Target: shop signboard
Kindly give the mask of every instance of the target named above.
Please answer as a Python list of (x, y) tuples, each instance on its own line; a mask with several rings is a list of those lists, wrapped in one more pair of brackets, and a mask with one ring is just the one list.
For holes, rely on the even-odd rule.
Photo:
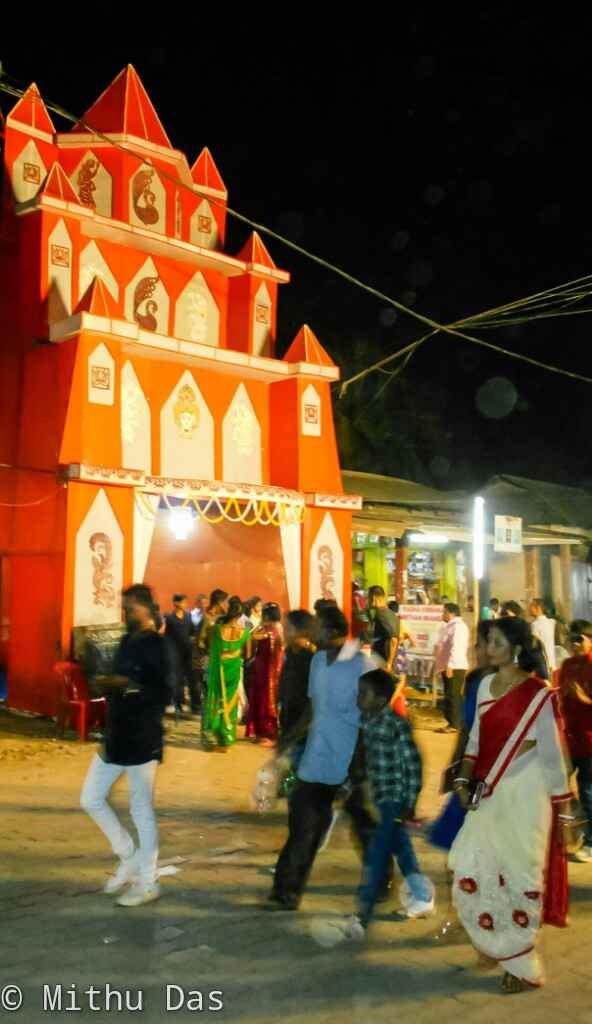
[(522, 519), (518, 517), (499, 516), (495, 515), (494, 543), (494, 551), (506, 553), (522, 553)]
[(443, 605), (414, 605), (400, 605), (399, 614), (401, 621), (401, 633), (408, 632), (414, 642), (413, 655), (432, 655), (442, 625)]

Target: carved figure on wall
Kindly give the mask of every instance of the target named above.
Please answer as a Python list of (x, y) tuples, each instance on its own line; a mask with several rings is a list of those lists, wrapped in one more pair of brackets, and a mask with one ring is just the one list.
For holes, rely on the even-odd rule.
[(137, 383), (133, 380), (128, 382), (123, 386), (122, 395), (121, 420), (121, 431), (123, 440), (131, 444), (135, 441), (140, 424), (142, 392)]
[(334, 556), (332, 549), (328, 545), (324, 545), (319, 548), (318, 555), (318, 566), (320, 578), (320, 583), (321, 595), (323, 599), (336, 600), (335, 589), (336, 579), (335, 579)]
[(99, 167), (99, 160), (93, 157), (89, 157), (82, 165), (77, 175), (78, 195), (81, 203), (96, 209), (96, 205), (93, 194), (96, 190), (96, 186), (93, 179), (96, 177)]
[(134, 177), (132, 183), (132, 195), (134, 211), (139, 219), (146, 225), (152, 225), (158, 222), (160, 214), (156, 206), (156, 195), (150, 187), (155, 173), (154, 169), (141, 169)]
[(41, 182), (41, 170), (39, 165), (26, 162), (23, 165), (23, 181), (39, 185)]
[[(155, 315), (158, 310), (158, 304), (151, 298), (155, 290), (159, 280), (159, 276), (142, 278), (138, 283), (134, 291), (133, 308), (135, 321), (146, 330), (154, 331), (158, 328), (158, 323)], [(144, 301), (146, 304), (144, 312), (140, 312), (139, 308)]]
[(204, 296), (197, 290), (193, 290), (189, 293), (187, 305), (187, 321), (191, 340), (198, 342), (205, 342), (207, 339), (207, 302)]
[(180, 390), (173, 410), (174, 420), (181, 437), (191, 439), (195, 431), (198, 427), (200, 418), (196, 394), (193, 388), (186, 384)]
[(232, 421), (232, 440), (239, 454), (247, 456), (252, 454), (254, 449), (254, 424), (252, 412), (245, 403), (239, 402), (234, 406)]
[(116, 593), (113, 585), (112, 562), (112, 544), (108, 535), (102, 532), (97, 532), (92, 535), (89, 541), (89, 545), (92, 553), (93, 577), (93, 604), (109, 608), (115, 607), (116, 602)]

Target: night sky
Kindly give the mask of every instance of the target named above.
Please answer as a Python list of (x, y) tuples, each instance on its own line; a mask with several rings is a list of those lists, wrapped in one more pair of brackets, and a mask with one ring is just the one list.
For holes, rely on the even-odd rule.
[[(371, 44), (354, 38), (304, 46), (301, 39), (259, 51), (248, 40), (200, 41), (194, 50), (118, 50), (76, 57), (76, 49), (2, 50), (4, 69), (25, 84), (35, 79), (42, 93), (81, 115), (128, 61), (135, 65), (172, 141), (192, 162), (204, 144), (210, 147), (229, 190), (229, 205), (291, 238), (422, 313), (446, 322), (592, 272), (592, 224), (589, 146), (592, 70), (585, 28), (567, 33), (543, 18), (515, 16), (504, 4), (478, 15), (480, 45), (460, 52), (444, 31), (434, 47), (435, 56), (400, 55), (379, 30)], [(334, 403), (344, 467), (403, 477), (446, 488), (478, 486), (492, 475), (504, 473), (592, 487), (589, 447), (589, 416), (592, 388), (479, 349), (467, 342), (440, 335), (426, 343), (397, 380), (376, 373)], [(279, 355), (283, 353), (302, 323), (307, 322), (347, 376), (423, 334), (421, 325), (264, 237), (276, 264), (291, 271), (294, 283), (280, 290)], [(487, 340), (590, 376), (590, 314), (483, 333)], [(397, 48), (422, 49), (423, 19), (406, 15), (397, 37)], [(248, 230), (230, 219), (226, 250), (238, 252)], [(12, 106), (9, 97), (0, 97), (4, 113)]]

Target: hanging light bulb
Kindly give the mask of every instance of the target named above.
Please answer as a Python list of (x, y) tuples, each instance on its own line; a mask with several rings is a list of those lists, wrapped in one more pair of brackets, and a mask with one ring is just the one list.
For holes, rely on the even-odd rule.
[(171, 508), (169, 515), (169, 526), (176, 540), (187, 540), (188, 537), (193, 527), (193, 514), (191, 509), (187, 507)]

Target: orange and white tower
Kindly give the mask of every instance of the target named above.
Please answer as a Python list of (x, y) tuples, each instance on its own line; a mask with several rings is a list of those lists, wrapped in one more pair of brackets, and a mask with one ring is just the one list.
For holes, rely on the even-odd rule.
[(0, 369), (4, 386), (0, 414), (0, 657), (7, 666), (10, 705), (51, 714), (57, 700), (50, 667), (70, 651), (75, 627), (119, 622), (121, 587), (146, 579), (165, 605), (174, 589), (192, 593), (220, 586), (246, 597), (254, 591), (287, 607), (310, 606), (319, 596), (333, 596), (349, 610), (351, 517), (360, 500), (343, 494), (329, 391), (340, 373), (309, 328), (303, 327), (282, 360), (275, 358), (278, 296), (290, 275), (277, 267), (261, 238), (253, 233), (236, 256), (224, 251), (228, 192), (211, 152), (204, 148), (193, 165), (172, 145), (134, 68), (128, 65), (69, 133), (57, 133), (34, 84), (6, 118), (0, 236)]

